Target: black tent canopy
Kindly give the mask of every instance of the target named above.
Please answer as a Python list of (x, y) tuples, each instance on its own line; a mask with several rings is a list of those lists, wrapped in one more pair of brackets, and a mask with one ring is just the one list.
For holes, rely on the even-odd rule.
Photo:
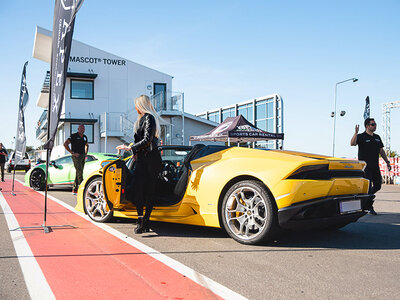
[(226, 142), (230, 143), (251, 142), (266, 140), (279, 139), (284, 139), (284, 133), (271, 133), (260, 129), (254, 126), (241, 115), (234, 117), (229, 117), (226, 119), (214, 129), (203, 135), (195, 136), (190, 136), (190, 141), (215, 141)]

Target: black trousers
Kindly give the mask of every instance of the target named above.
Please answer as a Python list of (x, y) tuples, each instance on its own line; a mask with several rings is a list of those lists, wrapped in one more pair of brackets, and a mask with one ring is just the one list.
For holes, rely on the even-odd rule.
[(369, 192), (370, 194), (374, 194), (381, 189), (382, 181), (382, 179), (379, 167), (375, 168), (370, 168), (366, 167), (365, 172), (366, 178), (370, 180), (370, 185)]
[(0, 163), (1, 175), (1, 180), (4, 180), (4, 169), (5, 163)]
[(134, 197), (133, 202), (136, 203), (137, 210), (138, 216), (143, 216), (143, 212), (144, 206), (146, 207), (145, 220), (149, 219), (154, 205), (154, 201), (156, 185), (158, 176), (162, 166), (160, 153), (157, 149), (147, 153), (138, 153), (133, 173), (133, 181), (134, 179), (132, 195)]
[(72, 156), (72, 158), (76, 172), (75, 180), (73, 186), (73, 190), (76, 191), (78, 190), (79, 186), (83, 180), (83, 173), (85, 162), (85, 157), (86, 157), (85, 153), (81, 153), (83, 154), (79, 154), (79, 157)]

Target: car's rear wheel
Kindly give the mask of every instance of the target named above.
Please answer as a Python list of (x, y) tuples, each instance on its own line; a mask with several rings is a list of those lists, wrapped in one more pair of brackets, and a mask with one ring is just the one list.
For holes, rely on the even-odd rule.
[(30, 185), (34, 190), (38, 190), (43, 191), (45, 188), (45, 173), (40, 169), (35, 169), (37, 170), (33, 170), (30, 176)]
[(83, 199), (84, 203), (84, 208), (89, 217), (93, 220), (97, 222), (105, 222), (110, 221), (113, 217), (113, 212), (109, 208), (104, 197), (102, 178), (98, 177), (91, 180), (86, 187), (84, 191)]
[(254, 180), (244, 180), (233, 185), (227, 192), (224, 197), (222, 204), (222, 219), (224, 228), (231, 237), (237, 241), (244, 244), (256, 244), (273, 238), (277, 230), (277, 219), (275, 206), (273, 204), (273, 200), (262, 183)]

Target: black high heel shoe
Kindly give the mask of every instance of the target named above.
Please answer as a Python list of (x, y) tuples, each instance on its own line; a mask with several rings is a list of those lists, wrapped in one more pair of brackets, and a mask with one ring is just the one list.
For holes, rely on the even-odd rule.
[(144, 232), (144, 227), (143, 216), (139, 216), (137, 220), (137, 225), (135, 229), (134, 230), (135, 234), (140, 234)]

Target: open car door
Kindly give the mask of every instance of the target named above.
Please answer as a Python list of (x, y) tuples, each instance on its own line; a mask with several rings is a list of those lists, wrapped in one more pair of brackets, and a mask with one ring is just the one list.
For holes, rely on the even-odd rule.
[(126, 165), (126, 161), (119, 159), (110, 163), (103, 167), (103, 174), (102, 178), (104, 195), (108, 205), (111, 210), (114, 209), (118, 210), (124, 207), (129, 203), (127, 200), (127, 182), (129, 184), (130, 172)]

